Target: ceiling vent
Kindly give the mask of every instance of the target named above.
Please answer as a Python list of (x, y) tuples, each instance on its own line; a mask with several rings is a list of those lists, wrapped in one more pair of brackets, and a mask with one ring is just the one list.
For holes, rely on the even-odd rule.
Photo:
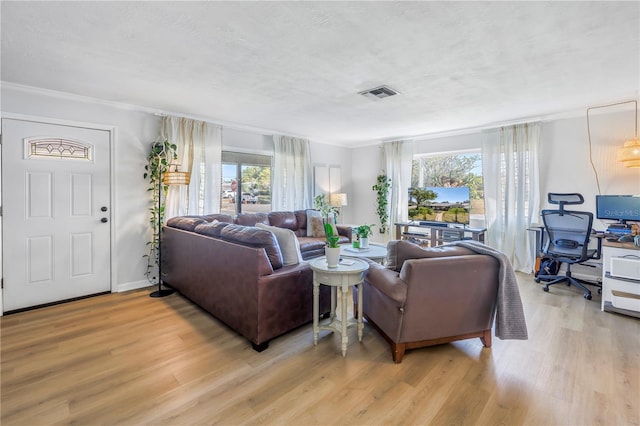
[(387, 86), (383, 85), (375, 88), (360, 92), (358, 93), (364, 96), (373, 99), (382, 99), (393, 96), (398, 94), (398, 92), (391, 88)]

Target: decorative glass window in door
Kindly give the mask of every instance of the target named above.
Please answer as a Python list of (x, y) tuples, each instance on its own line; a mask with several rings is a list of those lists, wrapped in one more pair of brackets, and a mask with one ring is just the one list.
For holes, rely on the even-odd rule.
[(49, 137), (40, 137), (36, 138), (25, 138), (25, 158), (56, 158), (65, 159), (92, 160), (93, 149), (92, 145), (78, 141), (68, 139)]

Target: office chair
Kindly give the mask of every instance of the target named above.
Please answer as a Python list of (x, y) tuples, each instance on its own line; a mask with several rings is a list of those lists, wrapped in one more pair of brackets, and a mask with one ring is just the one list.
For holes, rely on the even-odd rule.
[[(535, 279), (538, 284), (541, 280), (548, 281), (543, 288), (544, 292), (549, 292), (549, 286), (566, 281), (568, 286), (573, 285), (584, 291), (584, 297), (588, 300), (592, 299), (591, 291), (583, 284), (601, 286), (601, 284), (582, 280), (572, 277), (571, 265), (584, 262), (591, 259), (600, 259), (601, 239), (598, 238), (597, 249), (589, 249), (589, 243), (592, 230), (593, 214), (589, 212), (565, 210), (565, 205), (583, 204), (584, 200), (581, 194), (575, 193), (564, 194), (556, 193), (548, 193), (548, 203), (559, 205), (558, 210), (543, 210), (541, 213), (547, 237), (543, 249), (543, 254), (550, 259), (566, 264), (566, 270), (564, 275), (551, 275), (539, 274)], [(601, 293), (601, 287), (597, 291)]]

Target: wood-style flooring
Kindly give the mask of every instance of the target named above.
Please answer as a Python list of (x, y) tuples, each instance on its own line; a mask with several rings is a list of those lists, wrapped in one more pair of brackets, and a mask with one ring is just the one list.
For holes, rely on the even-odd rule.
[(311, 324), (273, 340), (267, 350), (257, 354), (243, 338), (177, 294), (159, 300), (148, 297), (149, 290), (106, 295), (1, 317), (1, 425), (77, 424), (166, 425), (221, 424), (362, 425), (638, 425), (640, 421), (640, 320), (600, 311), (600, 297), (595, 291), (593, 301), (586, 301), (579, 290), (560, 285), (545, 294), (529, 275), (518, 274), (530, 337), (528, 341), (504, 341), (494, 338), (491, 349), (483, 349), (479, 339), (408, 351), (400, 365), (393, 364), (388, 344), (367, 324), (363, 342), (358, 344), (355, 328), (350, 330), (347, 357), (341, 357), (339, 337), (325, 331), (314, 348)]

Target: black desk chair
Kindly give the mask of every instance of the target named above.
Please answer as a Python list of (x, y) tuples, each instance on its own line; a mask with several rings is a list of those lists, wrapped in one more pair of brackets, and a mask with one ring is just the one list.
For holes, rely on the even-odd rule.
[[(585, 201), (581, 194), (575, 193), (568, 194), (548, 193), (548, 203), (560, 205), (558, 210), (542, 210), (542, 217), (547, 237), (543, 249), (543, 254), (550, 259), (566, 264), (566, 270), (564, 275), (546, 275), (542, 273), (535, 278), (535, 282), (548, 281), (543, 288), (544, 292), (549, 292), (549, 286), (566, 281), (568, 286), (573, 285), (584, 291), (584, 298), (592, 300), (591, 291), (583, 284), (601, 286), (601, 284), (582, 280), (572, 277), (571, 270), (571, 265), (584, 262), (591, 259), (599, 259), (601, 250), (601, 239), (598, 238), (598, 244), (596, 249), (589, 249), (589, 243), (592, 230), (593, 214), (589, 212), (565, 210), (563, 206), (581, 204)], [(601, 293), (601, 287), (597, 290)]]

